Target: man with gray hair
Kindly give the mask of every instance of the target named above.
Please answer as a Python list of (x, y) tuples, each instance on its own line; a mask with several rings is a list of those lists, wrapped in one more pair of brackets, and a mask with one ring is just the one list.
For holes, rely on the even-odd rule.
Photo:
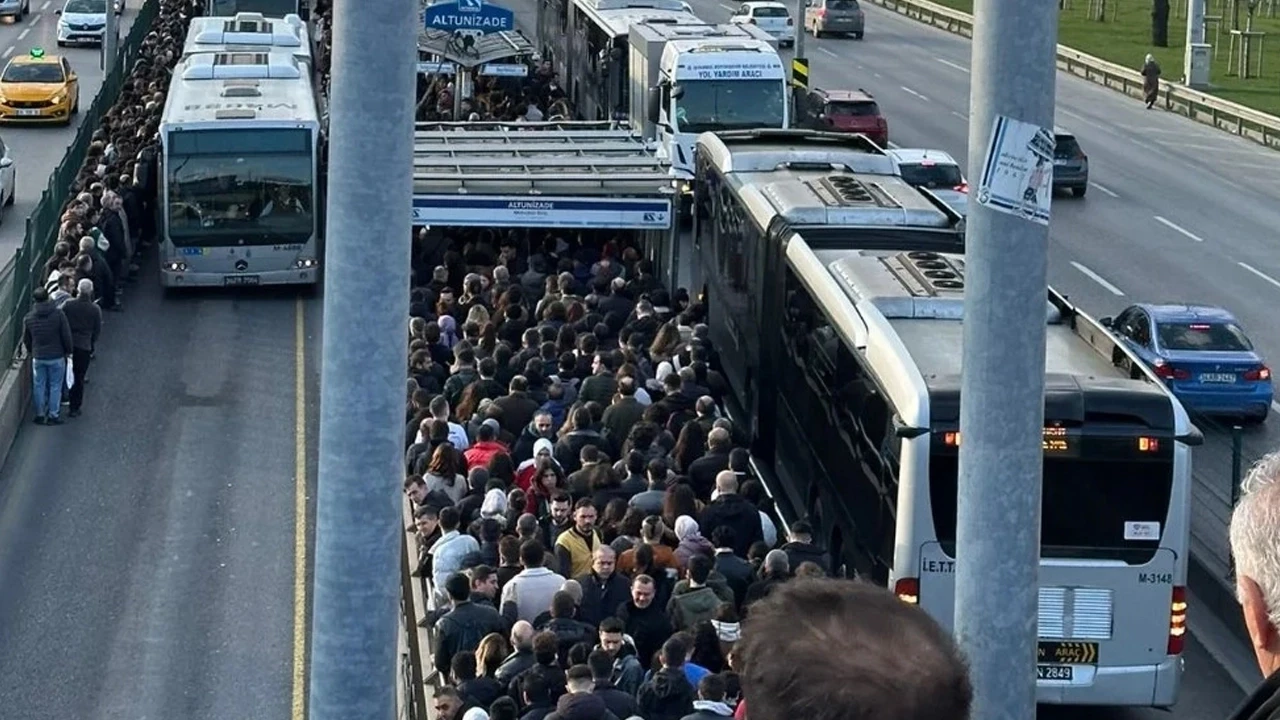
[(78, 280), (76, 296), (62, 307), (70, 327), (72, 339), (72, 365), (73, 383), (70, 389), (69, 398), (70, 404), (69, 413), (72, 418), (80, 415), (88, 369), (102, 326), (102, 311), (94, 301), (94, 282), (86, 277)]
[(1260, 459), (1251, 469), (1241, 484), (1241, 497), (1233, 512), (1229, 529), (1231, 549), (1236, 565), (1237, 593), (1259, 667), (1265, 679), (1233, 716), (1231, 720), (1280, 720), (1280, 452), (1273, 452)]

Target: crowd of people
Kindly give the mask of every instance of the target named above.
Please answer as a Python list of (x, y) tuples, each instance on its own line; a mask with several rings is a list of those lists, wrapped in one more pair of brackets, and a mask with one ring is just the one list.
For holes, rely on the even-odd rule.
[(103, 323), (101, 310), (122, 311), (124, 288), (135, 281), (140, 253), (155, 241), (159, 143), (158, 128), (171, 73), (181, 54), (189, 17), (200, 14), (200, 4), (185, 0), (161, 0), (159, 11), (122, 86), (118, 99), (106, 112), (94, 132), (83, 163), (63, 207), (53, 251), (34, 287), (32, 309), (24, 319), (23, 345), (33, 359), (33, 400), (36, 424), (55, 425), (63, 423), (62, 406), (67, 404), (70, 417), (80, 415), (90, 366)]
[(573, 119), (573, 111), (551, 63), (544, 60), (531, 69), (528, 77), (500, 77), (481, 75), (475, 76), (472, 94), (455, 103), (457, 91), (454, 74), (438, 73), (423, 73), (419, 75), (416, 120), (430, 122), (447, 122), (455, 119), (455, 108), (459, 110), (456, 119), (467, 121), (537, 122)]
[[(726, 383), (716, 371), (702, 310), (681, 288), (670, 294), (656, 279), (643, 251), (625, 237), (569, 238), (543, 231), (509, 232), (461, 230), (434, 245), (424, 231), (415, 247), (409, 326), (405, 491), (410, 500), (421, 552), (414, 574), (423, 579), (436, 609), (421, 624), (434, 629), (435, 709), (440, 720), (626, 720), (704, 720), (751, 717), (871, 717), (831, 713), (822, 694), (865, 705), (877, 690), (850, 688), (842, 673), (869, 661), (869, 649), (835, 664), (825, 654), (859, 644), (833, 628), (850, 621), (889, 642), (881, 652), (904, 646), (928, 649), (866, 675), (934, 668), (935, 691), (896, 702), (911, 712), (874, 717), (964, 717), (968, 706), (968, 676), (950, 639), (928, 617), (881, 589), (829, 577), (839, 570), (802, 520), (781, 537), (746, 449), (735, 446), (736, 427), (716, 411)], [(911, 680), (893, 679), (883, 687), (909, 691)]]

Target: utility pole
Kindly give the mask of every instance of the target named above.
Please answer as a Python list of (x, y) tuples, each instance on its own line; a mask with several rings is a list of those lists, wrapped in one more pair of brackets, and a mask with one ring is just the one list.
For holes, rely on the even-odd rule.
[[(975, 693), (973, 717), (988, 720), (1022, 720), (1035, 717), (1039, 548), (1042, 492), (1048, 226), (1019, 215), (998, 211), (984, 204), (980, 194), (970, 202), (967, 231), (960, 450), (958, 487), (957, 568), (954, 626), (959, 644), (968, 656)], [(972, 44), (969, 149), (970, 177), (981, 179), (995, 119), (1003, 116), (1051, 130), (1054, 125), (1058, 10), (1054, 3), (1028, 3), (1017, 0), (975, 0)]]
[[(404, 472), (399, 429), (403, 424), (411, 239), (413, 138), (418, 34), (421, 23), (418, 0), (339, 1), (334, 3), (329, 164), (319, 442), (318, 494), (308, 716), (309, 720), (392, 720), (395, 714), (401, 517), (399, 480)], [(377, 63), (369, 63), (369, 48), (388, 49)]]
[(1184, 70), (1183, 81), (1193, 88), (1202, 89), (1208, 87), (1211, 46), (1206, 44), (1205, 29), (1205, 17), (1206, 13), (1205, 0), (1188, 0), (1188, 6), (1186, 32), (1186, 40), (1184, 50)]
[[(805, 14), (807, 7), (807, 0), (796, 0), (795, 17), (793, 21), (793, 33), (794, 41), (791, 84), (791, 97), (792, 101), (790, 126), (795, 127), (800, 127), (800, 109), (805, 99), (808, 88), (808, 66), (805, 54)], [(797, 66), (804, 66), (803, 86), (799, 81), (797, 74)]]
[(796, 6), (794, 22), (794, 57), (801, 58), (805, 58), (805, 15), (807, 7), (807, 0), (796, 0)]
[(118, 56), (118, 19), (115, 13), (115, 0), (104, 0), (106, 8), (106, 19), (101, 46), (101, 68), (105, 75), (110, 72)]

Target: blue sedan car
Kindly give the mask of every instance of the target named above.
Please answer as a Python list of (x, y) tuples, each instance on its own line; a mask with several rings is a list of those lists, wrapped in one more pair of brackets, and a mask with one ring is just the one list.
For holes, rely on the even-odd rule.
[(1239, 417), (1248, 422), (1260, 423), (1266, 419), (1273, 399), (1271, 372), (1233, 315), (1224, 309), (1208, 306), (1160, 304), (1137, 304), (1128, 308), (1116, 317), (1101, 319), (1124, 343), (1134, 350), (1165, 383), (1187, 409), (1205, 414)]

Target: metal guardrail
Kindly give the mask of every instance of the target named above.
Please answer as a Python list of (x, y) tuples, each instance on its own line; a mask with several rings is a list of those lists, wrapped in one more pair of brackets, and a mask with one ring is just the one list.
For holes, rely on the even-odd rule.
[(0, 368), (13, 364), (21, 340), (23, 319), (30, 308), (33, 285), (53, 250), (63, 205), (82, 166), (94, 131), (98, 128), (101, 119), (116, 101), (128, 73), (138, 56), (142, 42), (159, 10), (159, 0), (147, 0), (140, 10), (119, 50), (119, 55), (105, 76), (98, 93), (88, 107), (82, 110), (82, 118), (75, 137), (61, 162), (49, 177), (46, 188), (32, 212), (25, 220), (25, 235), (23, 244), (0, 272), (0, 339)]
[[(1167, 110), (1275, 149), (1280, 149), (1280, 118), (1176, 83), (1160, 81), (1160, 104)], [(1115, 64), (1063, 45), (1057, 45), (1057, 64), (1059, 69), (1133, 97), (1142, 97), (1143, 77), (1134, 69)], [(962, 36), (972, 37), (973, 15), (924, 0), (867, 0), (870, 2), (908, 17)]]
[(427, 720), (436, 685), (433, 676), (432, 639), (430, 629), (418, 626), (418, 622), (428, 616), (431, 608), (427, 599), (431, 596), (430, 577), (415, 578), (411, 575), (418, 563), (419, 544), (412, 513), (412, 505), (407, 497), (403, 500), (402, 523), (402, 561), (401, 565), (403, 646), (405, 651), (398, 678), (402, 686), (404, 700), (399, 715), (406, 720)]

